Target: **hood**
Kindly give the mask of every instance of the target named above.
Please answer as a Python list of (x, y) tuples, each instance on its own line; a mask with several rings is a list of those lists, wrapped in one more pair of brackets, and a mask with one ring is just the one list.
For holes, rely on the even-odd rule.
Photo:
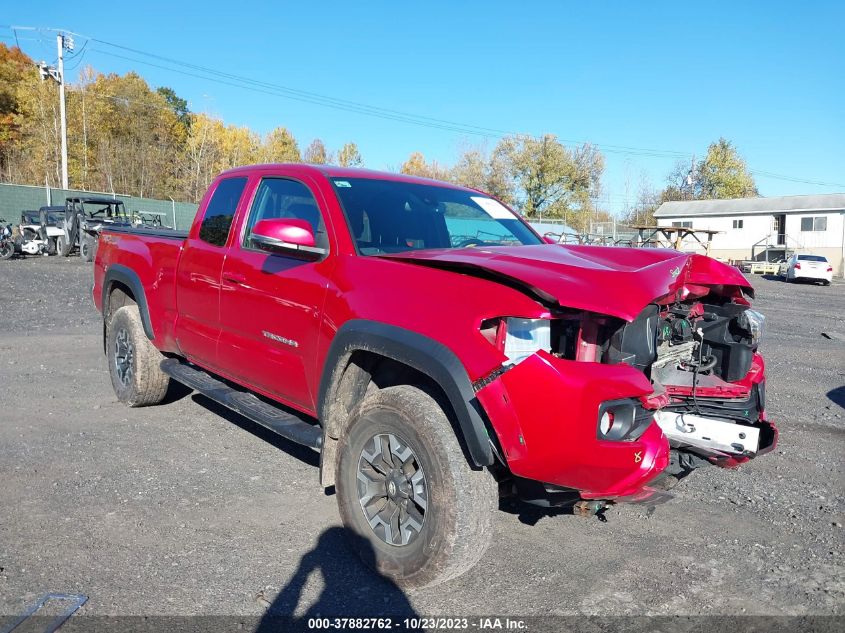
[(745, 294), (753, 296), (753, 290), (743, 275), (735, 268), (701, 255), (687, 254), (665, 248), (630, 248), (594, 246), (537, 245), (410, 251), (380, 257), (484, 277), (518, 288), (549, 305), (557, 305), (605, 314), (631, 321), (651, 302), (672, 292), (676, 292), (689, 285), (720, 290), (728, 294), (742, 288)]

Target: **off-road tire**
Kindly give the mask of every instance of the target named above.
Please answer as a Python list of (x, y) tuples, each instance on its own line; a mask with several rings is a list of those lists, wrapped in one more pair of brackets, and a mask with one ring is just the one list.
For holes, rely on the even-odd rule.
[(11, 241), (6, 241), (0, 248), (0, 260), (6, 260), (11, 259), (15, 252), (15, 244)]
[(92, 262), (96, 252), (96, 241), (90, 237), (84, 236), (80, 238), (79, 255), (87, 262)]
[[(498, 500), (498, 487), (493, 477), (486, 469), (472, 470), (447, 416), (435, 400), (419, 388), (403, 385), (379, 390), (366, 397), (354, 412), (338, 452), (336, 489), (340, 516), (349, 532), (352, 546), (366, 564), (404, 588), (430, 586), (457, 577), (473, 567), (482, 557), (492, 537), (492, 522)], [(359, 499), (358, 472), (362, 452), (375, 435), (393, 434), (411, 449), (424, 470), (427, 489), (427, 501), (422, 528), (407, 545), (391, 545), (378, 536), (368, 522)]]
[(47, 243), (46, 251), (48, 255), (54, 255), (58, 252), (57, 243), (57, 238), (48, 238)]
[[(164, 357), (152, 344), (145, 334), (137, 305), (127, 305), (118, 309), (112, 314), (107, 327), (107, 335), (106, 354), (112, 385), (118, 400), (132, 407), (138, 407), (157, 404), (163, 401), (167, 392), (170, 379), (160, 368), (160, 363)], [(126, 348), (131, 346), (131, 358), (123, 362), (118, 361), (118, 351), (120, 345), (121, 358), (126, 359)], [(129, 371), (124, 370), (128, 363)]]
[(57, 251), (60, 256), (65, 257), (69, 256), (72, 249), (68, 244), (64, 235), (58, 236), (56, 241)]

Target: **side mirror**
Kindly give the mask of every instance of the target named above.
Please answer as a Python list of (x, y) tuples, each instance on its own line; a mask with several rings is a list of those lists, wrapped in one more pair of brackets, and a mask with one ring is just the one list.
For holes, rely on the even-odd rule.
[(314, 233), (311, 224), (304, 220), (291, 218), (283, 219), (269, 219), (261, 220), (255, 224), (249, 237), (256, 247), (268, 252), (283, 254), (298, 254), (312, 258), (318, 258), (326, 253), (325, 249), (317, 247)]

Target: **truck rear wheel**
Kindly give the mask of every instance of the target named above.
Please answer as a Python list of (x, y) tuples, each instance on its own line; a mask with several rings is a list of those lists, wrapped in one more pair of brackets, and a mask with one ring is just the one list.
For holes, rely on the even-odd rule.
[(353, 547), (367, 564), (404, 587), (419, 587), (433, 585), (458, 576), (471, 568), (483, 555), (492, 537), (492, 519), (498, 498), (496, 481), (487, 470), (473, 470), (469, 465), (447, 416), (434, 399), (418, 388), (403, 385), (383, 389), (367, 397), (354, 412), (338, 454), (337, 496), (340, 514), (345, 525), (356, 537), (351, 538)]
[(164, 357), (152, 344), (145, 334), (137, 305), (128, 305), (117, 309), (112, 315), (108, 324), (106, 352), (111, 381), (118, 400), (132, 407), (151, 405), (160, 403), (165, 397), (169, 384), (169, 377), (161, 371), (159, 366)]

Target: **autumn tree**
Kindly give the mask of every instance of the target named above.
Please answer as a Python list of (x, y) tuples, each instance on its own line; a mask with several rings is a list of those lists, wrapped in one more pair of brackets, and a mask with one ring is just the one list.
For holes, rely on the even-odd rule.
[(418, 152), (412, 152), (409, 157), (400, 168), (400, 172), (409, 175), (441, 180), (448, 180), (450, 176), (449, 170), (435, 161), (428, 163), (422, 153)]
[(77, 87), (67, 92), (68, 124), (69, 170), (72, 182), (80, 186), (79, 165), (83, 140), (80, 132), (85, 131), (84, 143), (95, 164), (89, 171), (86, 185), (95, 189), (128, 193), (151, 197), (162, 197), (179, 179), (179, 162), (180, 152), (187, 135), (185, 127), (165, 96), (152, 89), (139, 74), (132, 72), (122, 76), (114, 74), (98, 75), (82, 91)]
[(326, 164), (331, 161), (331, 157), (322, 140), (318, 138), (312, 141), (306, 149), (304, 155), (304, 162), (312, 164)]
[(699, 161), (690, 163), (679, 161), (667, 177), (667, 184), (660, 196), (662, 201), (706, 199), (726, 199), (758, 196), (758, 191), (753, 177), (732, 143), (723, 138), (709, 145), (705, 158)]
[(758, 191), (752, 175), (750, 173), (745, 162), (731, 143), (724, 138), (720, 138), (717, 142), (711, 144), (705, 157), (698, 166), (698, 176), (700, 191), (700, 197), (724, 199), (730, 198), (753, 197), (758, 195)]
[(480, 190), (492, 195), (509, 204), (513, 203), (512, 181), (505, 161), (500, 153), (491, 155), (481, 147), (469, 147), (462, 151), (450, 173), (450, 179), (458, 184)]
[(220, 120), (204, 114), (193, 115), (185, 150), (185, 158), (191, 170), (185, 184), (185, 194), (188, 199), (198, 200), (216, 175), (222, 171), (243, 165), (260, 162), (261, 158), (266, 150), (259, 136), (248, 128), (242, 126), (226, 125)]
[(357, 146), (354, 142), (345, 143), (338, 152), (338, 165), (345, 167), (359, 167), (363, 166), (363, 160)]
[(156, 92), (164, 98), (166, 103), (174, 112), (186, 130), (190, 127), (191, 118), (187, 100), (178, 96), (172, 88), (163, 86), (157, 88)]
[(302, 160), (298, 144), (292, 133), (284, 127), (278, 127), (274, 129), (265, 137), (261, 151), (261, 162), (272, 163), (290, 163), (301, 162)]
[(22, 83), (26, 81), (34, 82), (38, 75), (33, 61), (17, 47), (8, 47), (0, 42), (0, 168), (6, 169), (9, 156), (15, 146), (21, 139), (21, 118), (22, 111), (18, 92)]
[(560, 143), (554, 135), (547, 134), (542, 137), (514, 136), (503, 138), (494, 151), (493, 158), (502, 162), (505, 172), (511, 177), (515, 200), (527, 217), (559, 217), (565, 219), (574, 226), (582, 224), (593, 210), (592, 201), (598, 192), (604, 167), (604, 159), (600, 152), (591, 145), (584, 145), (571, 151)]

